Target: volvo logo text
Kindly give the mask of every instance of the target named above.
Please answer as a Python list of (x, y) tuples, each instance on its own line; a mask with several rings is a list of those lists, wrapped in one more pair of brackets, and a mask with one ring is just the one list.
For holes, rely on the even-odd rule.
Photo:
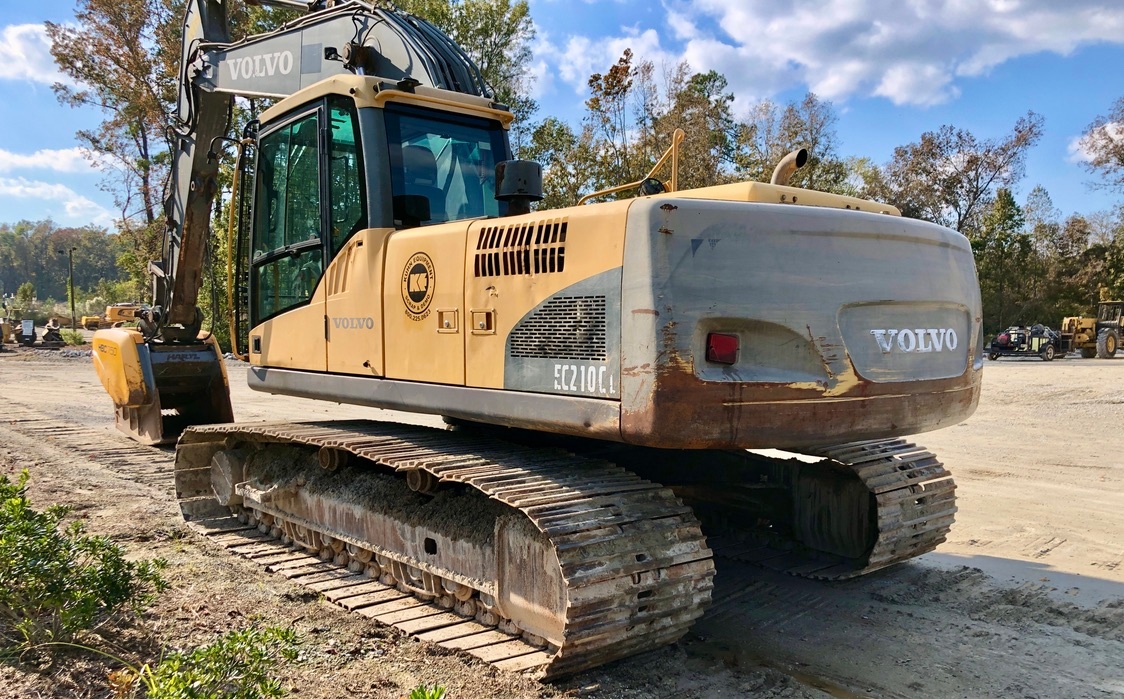
[(227, 63), (232, 81), (257, 77), (273, 76), (276, 72), (286, 76), (293, 71), (294, 63), (294, 58), (291, 50), (271, 53), (255, 55), (237, 59), (231, 59)]
[(374, 320), (370, 317), (333, 317), (332, 321), (335, 328), (349, 330), (360, 330), (365, 329), (369, 330), (374, 328)]
[(908, 353), (925, 353), (957, 350), (958, 338), (956, 331), (950, 328), (930, 328), (902, 329), (889, 328), (869, 330), (883, 354), (887, 354), (897, 351)]

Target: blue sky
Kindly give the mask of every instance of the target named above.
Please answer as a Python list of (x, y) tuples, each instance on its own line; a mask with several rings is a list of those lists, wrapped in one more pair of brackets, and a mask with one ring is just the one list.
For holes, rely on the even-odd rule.
[[(537, 30), (532, 71), (540, 118), (552, 113), (575, 123), (581, 118), (587, 75), (607, 69), (626, 47), (658, 68), (686, 59), (695, 71), (717, 70), (728, 78), (737, 110), (747, 110), (761, 98), (784, 104), (812, 90), (835, 107), (840, 156), (868, 156), (881, 165), (891, 157), (894, 147), (916, 141), (922, 133), (949, 124), (972, 131), (979, 139), (1002, 138), (1029, 109), (1045, 117), (1045, 136), (1028, 158), (1026, 176), (1015, 192), (1020, 203), (1035, 185), (1044, 185), (1063, 216), (1108, 210), (1121, 200), (1088, 185), (1095, 179), (1083, 169), (1077, 140), (1087, 125), (1124, 95), (1124, 3), (1120, 0), (820, 0), (688, 0), (584, 2), (577, 0), (529, 0)], [(106, 175), (90, 167), (76, 147), (75, 130), (97, 126), (99, 114), (60, 105), (49, 87), (57, 79), (42, 30), (43, 21), (67, 22), (73, 18), (73, 1), (56, 0), (22, 3), (6, 0), (0, 8), (0, 223), (51, 218), (61, 225), (110, 224), (119, 214), (110, 195), (98, 188)]]

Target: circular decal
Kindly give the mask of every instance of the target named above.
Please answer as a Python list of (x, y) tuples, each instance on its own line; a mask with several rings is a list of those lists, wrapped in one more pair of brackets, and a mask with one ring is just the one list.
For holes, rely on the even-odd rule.
[(434, 295), (435, 283), (434, 266), (429, 256), (421, 251), (411, 256), (405, 264), (402, 277), (402, 296), (405, 306), (407, 316), (416, 321), (422, 320), (428, 317), (430, 313), (429, 306)]

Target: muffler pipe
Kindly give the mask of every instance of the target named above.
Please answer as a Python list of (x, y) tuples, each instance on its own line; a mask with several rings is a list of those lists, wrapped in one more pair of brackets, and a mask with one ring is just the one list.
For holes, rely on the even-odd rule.
[(807, 149), (801, 148), (785, 155), (775, 167), (769, 184), (787, 186), (790, 178), (795, 171), (807, 163), (808, 155)]

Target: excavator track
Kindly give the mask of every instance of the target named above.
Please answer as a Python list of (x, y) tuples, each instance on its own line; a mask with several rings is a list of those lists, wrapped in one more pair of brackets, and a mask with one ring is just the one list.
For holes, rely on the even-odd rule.
[[(175, 468), (176, 491), (185, 518), (226, 546), (310, 587), (341, 606), (450, 647), (467, 650), (507, 670), (524, 670), (546, 678), (561, 676), (671, 643), (681, 637), (709, 604), (714, 572), (710, 549), (692, 512), (669, 490), (607, 462), (552, 449), (538, 449), (423, 427), (357, 421), (353, 422), (219, 425), (192, 428), (181, 437)], [(395, 499), (424, 498), (384, 515), (340, 493), (366, 489), (396, 492)], [(284, 459), (296, 463), (312, 454), (324, 469), (257, 469), (267, 451), (276, 463), (277, 445), (285, 445)], [(421, 525), (412, 517), (441, 491), (452, 492)], [(366, 472), (399, 473), (397, 492)], [(483, 513), (479, 523), (457, 512)], [(435, 521), (452, 518), (444, 531)], [(490, 515), (485, 500), (500, 510)]]
[[(805, 479), (801, 463), (793, 466), (794, 538), (783, 537), (759, 530), (739, 529), (726, 521), (716, 527), (718, 535), (709, 540), (717, 556), (749, 562), (789, 574), (823, 580), (841, 580), (860, 576), (934, 550), (947, 536), (956, 513), (954, 480), (935, 455), (904, 439), (862, 441), (807, 451), (808, 455), (824, 457), (828, 466), (819, 467), (836, 471), (837, 477), (827, 479), (814, 475)], [(862, 513), (864, 496), (869, 499), (865, 518)]]

